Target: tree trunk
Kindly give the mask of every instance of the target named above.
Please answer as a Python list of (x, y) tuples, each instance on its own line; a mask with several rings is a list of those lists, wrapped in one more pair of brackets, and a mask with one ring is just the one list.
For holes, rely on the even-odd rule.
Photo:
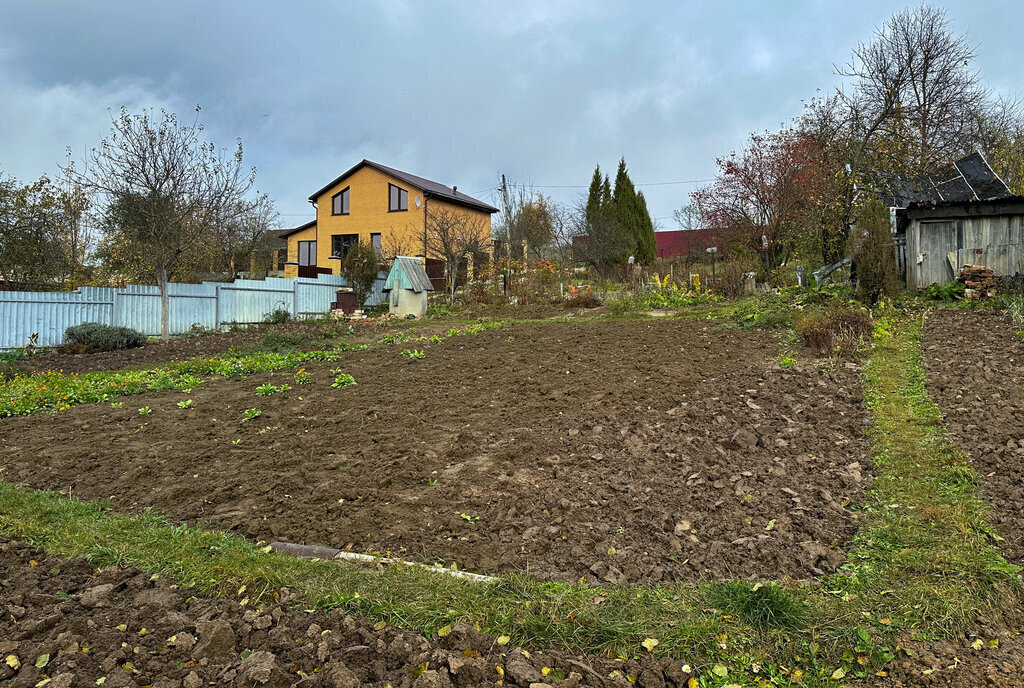
[(169, 325), (169, 296), (167, 278), (166, 266), (162, 265), (158, 268), (157, 276), (161, 302), (161, 339), (166, 342), (170, 340)]

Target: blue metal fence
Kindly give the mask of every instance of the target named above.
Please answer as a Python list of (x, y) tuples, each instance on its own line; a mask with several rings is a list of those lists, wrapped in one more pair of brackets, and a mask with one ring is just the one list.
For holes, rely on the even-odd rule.
[[(40, 347), (62, 344), (65, 328), (90, 321), (130, 327), (151, 336), (160, 335), (161, 300), (157, 286), (131, 285), (121, 288), (83, 287), (75, 292), (32, 292), (0, 291), (0, 350), (24, 346), (32, 334), (38, 334)], [(207, 329), (221, 329), (233, 323), (244, 324), (262, 322), (271, 311), (282, 308), (297, 318), (314, 317), (329, 312), (338, 288), (346, 285), (342, 277), (335, 275), (320, 275), (315, 278), (269, 278), (262, 280), (239, 279), (232, 282), (169, 283), (169, 325), (171, 334), (181, 334), (197, 323)], [(382, 290), (385, 280), (382, 274), (377, 280), (366, 305), (377, 305), (384, 302)]]

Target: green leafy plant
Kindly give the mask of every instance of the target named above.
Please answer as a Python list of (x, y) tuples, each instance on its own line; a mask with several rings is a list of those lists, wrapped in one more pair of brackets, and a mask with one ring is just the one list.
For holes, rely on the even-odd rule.
[(243, 411), (243, 421), (249, 421), (259, 417), (262, 413), (261, 409), (257, 408), (248, 408)]
[(791, 312), (790, 305), (781, 297), (755, 296), (740, 303), (734, 310), (733, 321), (744, 329), (772, 329), (785, 328), (791, 325)]
[(309, 384), (312, 380), (312, 375), (303, 368), (296, 372), (293, 378), (294, 382), (300, 385)]
[(425, 358), (425, 354), (424, 350), (408, 349), (404, 349), (401, 353), (401, 355), (407, 358), (414, 360), (421, 360)]
[(183, 409), (189, 409), (193, 407), (193, 400), (191, 399), (181, 401), (176, 403), (177, 407)]
[(790, 353), (779, 354), (776, 360), (780, 368), (787, 369), (795, 367), (797, 362), (795, 357)]
[(953, 281), (943, 284), (932, 284), (926, 290), (926, 295), (929, 299), (942, 302), (951, 303), (962, 299), (966, 286), (962, 283), (957, 281)]
[(357, 384), (355, 378), (350, 374), (343, 372), (340, 370), (332, 370), (331, 373), (336, 375), (331, 385), (332, 388), (341, 388), (349, 386), (353, 386)]
[(410, 341), (410, 337), (404, 333), (400, 332), (385, 335), (378, 340), (378, 344), (384, 345), (388, 345), (400, 343), (405, 343)]
[(152, 410), (149, 406), (146, 406), (139, 408), (138, 411), (140, 415), (148, 415), (153, 412), (152, 411)]

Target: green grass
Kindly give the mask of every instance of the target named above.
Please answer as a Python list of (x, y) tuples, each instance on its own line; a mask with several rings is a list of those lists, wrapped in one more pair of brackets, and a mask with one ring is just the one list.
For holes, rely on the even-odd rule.
[(429, 634), (458, 620), (471, 623), (529, 649), (557, 646), (571, 652), (629, 657), (646, 653), (645, 640), (658, 640), (654, 650), (694, 665), (701, 687), (768, 685), (835, 686), (842, 678), (868, 677), (897, 652), (897, 636), (942, 637), (963, 632), (977, 617), (1019, 604), (1020, 572), (1003, 558), (976, 489), (980, 481), (964, 454), (946, 435), (938, 409), (926, 392), (919, 346), (921, 318), (891, 313), (877, 322), (865, 382), (875, 449), (874, 481), (857, 513), (862, 527), (848, 551), (849, 561), (837, 573), (808, 584), (732, 581), (715, 583), (596, 587), (545, 582), (525, 574), (504, 576), (496, 585), (475, 584), (400, 565), (379, 571), (334, 563), (292, 559), (233, 536), (173, 525), (158, 514), (118, 515), (100, 505), (72, 500), (54, 493), (28, 490), (0, 481), (0, 530), (63, 557), (85, 556), (98, 566), (129, 565), (168, 576), (205, 594), (235, 594), (243, 584), (256, 603), (265, 602), (282, 586), (302, 593), (311, 606), (346, 611)]
[(876, 321), (871, 359), (867, 367), (865, 384), (875, 451), (875, 478), (862, 511), (865, 520), (842, 573), (825, 582), (836, 593), (858, 596), (896, 626), (916, 629), (934, 637), (961, 632), (979, 613), (992, 614), (1020, 593), (1020, 569), (1007, 562), (1000, 551), (995, 533), (987, 523), (988, 508), (976, 491), (983, 478), (975, 472), (965, 452), (948, 437), (939, 410), (927, 393), (920, 351), (921, 316), (901, 317), (894, 314)]
[(65, 375), (57, 371), (14, 376), (7, 380), (0, 380), (0, 418), (10, 416), (62, 410), (78, 404), (104, 402), (118, 397), (153, 391), (186, 390), (202, 384), (207, 376), (220, 376), (230, 378), (241, 378), (249, 374), (296, 367), (310, 361), (335, 361), (348, 351), (364, 349), (365, 346), (343, 344), (332, 350), (281, 353), (263, 352), (249, 355), (231, 352), (208, 358), (197, 358), (150, 368), (109, 372), (96, 372)]

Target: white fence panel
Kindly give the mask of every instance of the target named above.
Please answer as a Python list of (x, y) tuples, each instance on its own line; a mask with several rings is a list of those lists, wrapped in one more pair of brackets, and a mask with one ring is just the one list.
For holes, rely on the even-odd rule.
[[(89, 321), (134, 328), (152, 337), (160, 333), (161, 302), (158, 287), (149, 285), (130, 285), (123, 288), (84, 287), (74, 292), (0, 292), (0, 349), (18, 348), (25, 345), (33, 333), (39, 334), (39, 346), (61, 345), (66, 327)], [(238, 280), (228, 283), (205, 282), (200, 284), (169, 284), (169, 326), (172, 334), (181, 334), (197, 323), (206, 329), (223, 328), (233, 323), (245, 324), (262, 322), (271, 311), (281, 307), (297, 318), (315, 317), (329, 311), (335, 299), (337, 289), (346, 285), (342, 277), (335, 275), (321, 275), (316, 278), (270, 278), (263, 280)], [(381, 290), (385, 282), (383, 275), (377, 279), (366, 305), (377, 305), (385, 301)]]

